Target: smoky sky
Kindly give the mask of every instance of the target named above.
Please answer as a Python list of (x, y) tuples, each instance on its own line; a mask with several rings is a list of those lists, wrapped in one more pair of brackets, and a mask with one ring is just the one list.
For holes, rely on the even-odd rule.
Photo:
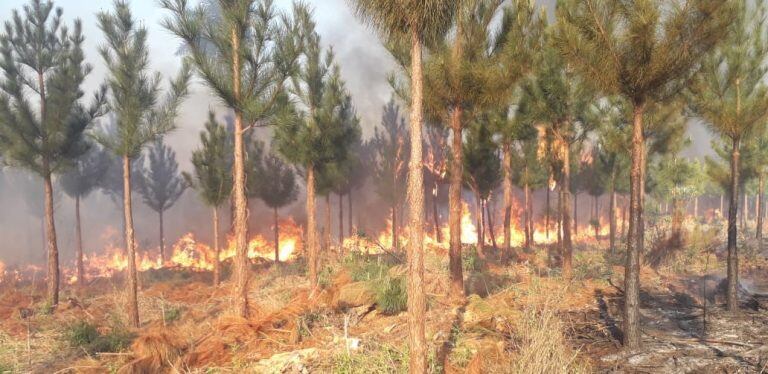
[[(370, 136), (375, 126), (379, 124), (383, 105), (393, 96), (386, 76), (396, 68), (394, 61), (371, 29), (357, 20), (346, 0), (307, 0), (313, 8), (318, 30), (324, 47), (332, 47), (361, 120), (364, 137)], [(42, 180), (19, 169), (0, 169), (0, 260), (10, 264), (24, 262), (44, 263), (42, 237)], [(229, 113), (199, 80), (194, 80), (190, 95), (181, 107), (176, 130), (164, 139), (176, 152), (181, 170), (190, 170), (190, 155), (199, 145), (199, 133), (203, 128), (209, 110), (214, 110), (221, 121)], [(148, 28), (151, 66), (167, 79), (174, 77), (180, 66), (181, 57), (177, 53), (181, 43), (159, 24), (167, 15), (154, 0), (132, 0), (131, 5), (135, 16)], [(105, 80), (105, 67), (98, 53), (103, 37), (96, 24), (96, 12), (112, 10), (112, 1), (57, 0), (55, 4), (63, 8), (65, 21), (70, 24), (74, 18), (81, 18), (84, 27), (86, 60), (94, 69), (85, 82), (85, 92), (92, 93)], [(119, 245), (121, 228), (120, 207), (101, 192), (96, 191), (83, 201), (83, 227), (86, 252), (100, 251), (108, 244)], [(172, 243), (185, 232), (191, 231), (204, 240), (212, 237), (209, 210), (201, 204), (193, 192), (188, 191), (166, 214), (166, 243)], [(72, 261), (74, 249), (74, 207), (71, 199), (58, 192), (55, 197), (57, 231), (61, 255), (65, 262)], [(157, 218), (155, 213), (142, 204), (138, 195), (133, 195), (137, 238), (140, 248), (153, 248), (157, 246)], [(693, 156), (709, 152), (709, 136), (702, 126), (694, 124), (689, 131), (695, 140), (685, 154)], [(20, 9), (28, 0), (1, 0), (0, 5), (0, 21), (10, 20), (12, 9)], [(263, 208), (257, 203), (252, 208), (253, 219), (258, 227), (262, 221), (268, 230)], [(282, 213), (300, 215), (303, 208), (300, 200), (284, 209)], [(537, 4), (547, 7), (551, 19), (555, 0), (538, 0)], [(281, 10), (290, 11), (291, 0), (276, 0), (275, 5)], [(269, 138), (269, 131), (261, 130), (260, 137)]]

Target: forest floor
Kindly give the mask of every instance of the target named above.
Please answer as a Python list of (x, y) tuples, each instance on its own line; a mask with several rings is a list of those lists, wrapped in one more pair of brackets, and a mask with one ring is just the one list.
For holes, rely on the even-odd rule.
[[(228, 282), (220, 287), (210, 286), (210, 274), (180, 269), (165, 269), (141, 273), (140, 310), (143, 324), (139, 330), (126, 327), (126, 296), (121, 279), (93, 279), (83, 293), (66, 286), (60, 306), (53, 311), (42, 302), (43, 284), (0, 287), (0, 372), (67, 373), (219, 373), (398, 373), (406, 371), (408, 358), (403, 257), (399, 254), (366, 255), (347, 247), (346, 253), (328, 252), (323, 260), (322, 290), (311, 294), (300, 260), (276, 266), (268, 263), (254, 264), (250, 288), (252, 318), (243, 319), (228, 315), (231, 305)], [(465, 373), (528, 373), (639, 372), (657, 373), (764, 372), (768, 366), (768, 264), (763, 253), (745, 251), (741, 266), (741, 311), (734, 316), (723, 309), (723, 252), (697, 239), (669, 254), (659, 267), (644, 266), (641, 272), (642, 349), (629, 352), (620, 347), (623, 269), (603, 243), (578, 244), (574, 256), (574, 278), (565, 283), (555, 265), (558, 257), (547, 246), (517, 253), (511, 261), (501, 261), (490, 247), (484, 260), (470, 247), (465, 248), (466, 301), (448, 298), (447, 254), (443, 248), (429, 248), (426, 260), (427, 336), (430, 347), (429, 367), (432, 372)]]

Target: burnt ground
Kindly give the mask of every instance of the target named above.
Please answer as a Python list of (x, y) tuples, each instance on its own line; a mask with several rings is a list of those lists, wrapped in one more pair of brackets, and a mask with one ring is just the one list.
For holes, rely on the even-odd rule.
[[(745, 289), (740, 290), (741, 310), (735, 314), (729, 313), (725, 308), (722, 277), (715, 275), (674, 277), (662, 276), (644, 287), (641, 293), (641, 307), (643, 338), (642, 348), (631, 352), (620, 349), (622, 305), (621, 294), (607, 297), (597, 292), (595, 296), (597, 308), (581, 315), (571, 315), (571, 318), (582, 322), (573, 325), (570, 335), (572, 341), (582, 346), (582, 352), (591, 357), (595, 371), (607, 373), (757, 373), (768, 372), (768, 295)], [(765, 272), (752, 272), (742, 276), (745, 284), (756, 285), (765, 284), (768, 280)]]

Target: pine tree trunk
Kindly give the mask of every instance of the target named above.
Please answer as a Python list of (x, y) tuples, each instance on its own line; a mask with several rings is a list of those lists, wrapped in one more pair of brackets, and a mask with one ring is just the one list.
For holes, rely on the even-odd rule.
[[(249, 264), (247, 242), (247, 199), (245, 193), (245, 149), (243, 135), (244, 130), (243, 115), (241, 108), (235, 108), (234, 140), (233, 187), (234, 211), (234, 235), (236, 255), (234, 261), (234, 281), (235, 285), (233, 296), (236, 314), (244, 319), (249, 317), (248, 293), (249, 271)], [(241, 99), (241, 71), (240, 36), (234, 27), (231, 32), (231, 44), (233, 48), (232, 75), (234, 101), (239, 103)]]
[(567, 141), (562, 141), (563, 172), (561, 184), (561, 194), (562, 198), (561, 207), (561, 220), (563, 259), (563, 270), (562, 274), (565, 279), (570, 279), (572, 275), (572, 256), (571, 219), (570, 184), (571, 173), (570, 168), (570, 147)]
[(315, 201), (315, 183), (314, 166), (310, 163), (306, 168), (307, 174), (307, 192), (306, 203), (307, 225), (307, 232), (308, 264), (309, 275), (311, 287), (312, 289), (316, 289), (318, 285), (318, 256), (316, 230)]
[(545, 188), (546, 192), (545, 203), (546, 204), (545, 211), (545, 235), (546, 239), (549, 239), (550, 235), (550, 208), (551, 210), (550, 203), (550, 194), (549, 183)]
[(612, 179), (610, 187), (609, 217), (609, 249), (611, 254), (616, 254), (616, 233), (617, 229), (616, 214), (616, 205), (617, 199), (615, 189), (615, 173), (612, 173)]
[(640, 264), (640, 255), (643, 250), (643, 205), (644, 153), (643, 116), (644, 104), (635, 103), (633, 116), (631, 166), (630, 175), (630, 210), (627, 252), (625, 270), (625, 276), (624, 335), (624, 345), (629, 349), (634, 349), (639, 347), (641, 343), (639, 304), (640, 282), (639, 276)]
[(275, 264), (278, 265), (280, 264), (279, 251), (280, 247), (279, 236), (279, 223), (278, 208), (274, 206), (273, 211), (273, 219), (274, 225), (273, 229), (274, 233), (274, 251)]
[(339, 210), (338, 214), (339, 226), (338, 239), (340, 247), (340, 248), (343, 252), (344, 230), (344, 225), (343, 202), (343, 196), (342, 194), (338, 194), (338, 204), (339, 202), (338, 208)]
[(694, 220), (698, 220), (699, 201), (699, 196), (695, 196), (694, 199), (694, 203), (693, 216)]
[[(498, 250), (497, 242), (494, 230), (494, 227), (492, 215), (492, 210), (488, 204), (488, 199), (486, 199), (484, 203), (487, 217), (487, 222), (488, 232), (490, 236), (493, 247), (496, 250)], [(504, 256), (504, 254), (501, 255)]]
[(484, 216), (483, 201), (477, 191), (475, 195), (476, 201), (475, 210), (475, 214), (477, 222), (478, 232), (478, 240), (476, 248), (478, 256), (482, 259), (485, 259), (484, 248), (485, 250), (485, 227)]
[(128, 260), (127, 275), (128, 282), (127, 286), (129, 295), (128, 306), (129, 319), (132, 327), (138, 328), (140, 324), (138, 306), (138, 282), (136, 262), (136, 249), (132, 209), (131, 184), (131, 161), (128, 156), (123, 156), (123, 198), (124, 214), (126, 226), (125, 236), (127, 245)]
[(161, 209), (158, 213), (159, 219), (159, 250), (160, 254), (161, 262), (164, 266), (166, 259), (164, 244), (164, 227), (163, 212)]
[(573, 195), (574, 199), (573, 208), (573, 222), (574, 220), (573, 226), (574, 236), (578, 236), (578, 193), (574, 193)]
[(81, 199), (78, 194), (75, 198), (76, 231), (76, 256), (77, 278), (78, 287), (82, 290), (86, 285), (84, 265), (83, 258), (83, 243), (82, 239), (81, 218), (80, 205)]
[(503, 169), (504, 173), (503, 178), (504, 220), (503, 225), (504, 223), (503, 231), (504, 249), (501, 257), (504, 259), (508, 258), (511, 254), (512, 247), (511, 242), (511, 221), (513, 198), (512, 166), (511, 147), (508, 141), (503, 143)]
[(411, 132), (411, 151), (407, 187), (407, 196), (409, 211), (409, 235), (407, 256), (408, 270), (408, 298), (407, 302), (410, 358), (409, 363), (409, 373), (414, 374), (427, 373), (427, 351), (425, 330), (426, 299), (424, 283), (423, 222), (424, 198), (422, 157), (423, 87), (421, 40), (417, 32), (413, 30), (412, 35), (411, 65), (412, 79), (412, 93), (410, 126)]
[(595, 240), (599, 240), (600, 221), (599, 218), (600, 218), (599, 211), (599, 196), (595, 195), (597, 196), (593, 196), (594, 206), (594, 225), (593, 225)]
[(325, 214), (325, 242), (324, 249), (326, 252), (330, 251), (332, 243), (332, 238), (331, 234), (332, 230), (332, 223), (331, 206), (330, 191), (325, 197), (325, 205), (326, 209)]
[(683, 216), (682, 205), (680, 200), (676, 198), (672, 198), (672, 205), (673, 209), (672, 216), (672, 223), (671, 227), (672, 231), (671, 244), (673, 248), (679, 248), (682, 244), (682, 230)]
[(525, 206), (524, 213), (524, 223), (525, 245), (525, 249), (530, 249), (533, 243), (533, 236), (531, 220), (532, 214), (532, 203), (530, 193), (530, 187), (526, 182), (524, 185), (524, 202)]
[(720, 215), (722, 216), (724, 213), (724, 195), (722, 194), (720, 194)]
[(57, 307), (59, 300), (60, 274), (59, 267), (59, 258), (54, 218), (53, 190), (50, 173), (47, 160), (43, 160), (44, 178), (44, 194), (45, 202), (44, 207), (45, 233), (45, 237), (47, 248), (48, 265), (47, 276), (47, 297), (49, 304), (53, 307)]
[(756, 238), (758, 242), (758, 248), (762, 253), (763, 245), (763, 241), (762, 239), (763, 235), (764, 209), (764, 196), (765, 174), (761, 172), (758, 176), (758, 192), (756, 198), (757, 203), (756, 214)]
[(461, 237), (462, 196), (463, 156), (461, 110), (460, 108), (454, 108), (450, 118), (453, 138), (452, 141), (452, 156), (450, 168), (449, 211), (449, 232), (450, 238), (449, 259), (449, 263), (451, 286), (451, 295), (456, 298), (460, 298), (464, 296), (464, 286), (463, 279)]
[(215, 206), (213, 209), (213, 220), (214, 242), (214, 266), (213, 275), (214, 279), (213, 283), (217, 288), (220, 284), (221, 280), (220, 250), (219, 243), (219, 207)]
[(744, 199), (743, 220), (743, 229), (746, 230), (747, 228), (749, 217), (749, 204), (748, 195), (745, 190), (743, 195)]
[(353, 201), (352, 194), (353, 190), (351, 188), (348, 194), (347, 193), (348, 205), (348, 226), (349, 236), (351, 236), (355, 235), (355, 233), (353, 229)]
[(738, 263), (737, 240), (737, 225), (736, 220), (738, 212), (739, 180), (740, 150), (740, 144), (739, 139), (734, 139), (732, 144), (730, 169), (731, 173), (730, 187), (727, 241), (727, 289), (726, 293), (727, 299), (727, 309), (732, 312), (739, 310), (738, 299)]
[(394, 251), (397, 252), (399, 251), (399, 239), (398, 235), (399, 235), (397, 227), (398, 227), (397, 212), (397, 203), (393, 200), (392, 204), (391, 215), (391, 227), (392, 243)]
[(434, 234), (435, 238), (438, 243), (442, 243), (442, 236), (438, 212), (438, 208), (439, 184), (435, 183), (434, 191), (432, 199), (432, 216), (434, 228)]

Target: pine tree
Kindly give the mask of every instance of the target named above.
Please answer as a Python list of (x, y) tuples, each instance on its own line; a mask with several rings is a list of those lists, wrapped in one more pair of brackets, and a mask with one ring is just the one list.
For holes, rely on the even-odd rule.
[(288, 17), (278, 17), (270, 1), (244, 0), (212, 0), (219, 12), (219, 17), (210, 17), (205, 6), (191, 7), (187, 0), (161, 0), (161, 6), (170, 11), (173, 15), (164, 21), (164, 26), (182, 40), (187, 54), (197, 73), (211, 89), (215, 95), (234, 111), (233, 172), (234, 237), (236, 250), (235, 269), (234, 307), (238, 315), (246, 318), (249, 314), (247, 291), (249, 278), (247, 251), (247, 212), (244, 133), (250, 128), (270, 123), (279, 110), (278, 104), (284, 100), (285, 93), (281, 88), (282, 84), (293, 71), (299, 45), (293, 44), (289, 31), (294, 28)]
[[(521, 125), (521, 134), (515, 142), (516, 152), (512, 152), (513, 156), (511, 162), (522, 167), (513, 169), (512, 180), (517, 186), (523, 189), (524, 198), (523, 205), (523, 215), (522, 220), (524, 228), (525, 238), (524, 248), (529, 249), (534, 245), (533, 204), (532, 191), (539, 188), (547, 186), (547, 168), (539, 154), (540, 140), (537, 131), (533, 126), (527, 125)], [(521, 121), (520, 117), (516, 117), (516, 121)]]
[(166, 260), (164, 233), (164, 212), (169, 209), (176, 203), (188, 186), (179, 172), (175, 152), (160, 139), (150, 147), (147, 156), (148, 163), (143, 171), (143, 183), (139, 187), (144, 203), (158, 214), (159, 222), (159, 249), (161, 260), (164, 264)]
[(54, 219), (54, 213), (52, 175), (62, 171), (75, 159), (88, 150), (83, 134), (95, 118), (101, 115), (103, 97), (99, 93), (90, 109), (83, 106), (81, 85), (91, 69), (85, 62), (82, 46), (84, 41), (81, 20), (75, 20), (71, 29), (62, 21), (63, 9), (54, 7), (52, 1), (32, 0), (21, 11), (15, 10), (0, 37), (0, 69), (5, 77), (0, 84), (0, 145), (6, 162), (32, 171), (43, 179), (45, 205), (45, 237), (47, 241), (47, 300), (54, 307), (58, 304), (60, 281), (58, 245)]
[(205, 125), (205, 130), (200, 133), (201, 147), (192, 152), (192, 163), (194, 167), (194, 176), (188, 173), (182, 173), (189, 185), (198, 192), (202, 201), (212, 209), (212, 214), (214, 237), (214, 286), (219, 286), (221, 279), (219, 237), (219, 209), (229, 198), (232, 188), (232, 145), (225, 127), (218, 123), (213, 112), (209, 112), (208, 120)]
[(729, 139), (731, 144), (730, 163), (729, 213), (728, 218), (727, 302), (728, 310), (734, 312), (739, 308), (737, 291), (738, 281), (737, 227), (736, 221), (738, 211), (740, 154), (743, 140), (759, 126), (763, 125), (768, 112), (768, 89), (762, 80), (766, 75), (765, 61), (768, 54), (768, 46), (765, 39), (768, 28), (765, 18), (765, 6), (761, 3), (757, 4), (755, 9), (744, 2), (739, 2), (738, 12), (728, 20), (731, 32), (727, 39), (703, 62), (701, 72), (691, 85), (690, 105), (695, 113), (703, 118), (711, 127), (714, 132)]
[(258, 162), (254, 175), (254, 180), (251, 185), (258, 197), (269, 207), (273, 209), (274, 231), (275, 263), (280, 264), (279, 251), (279, 222), (278, 209), (287, 205), (296, 200), (297, 196), (298, 188), (295, 174), (292, 168), (277, 156), (275, 154), (269, 153)]
[(725, 35), (733, 15), (729, 0), (687, 0), (672, 5), (663, 0), (644, 0), (629, 2), (617, 0), (562, 0), (557, 9), (557, 30), (554, 41), (573, 68), (606, 95), (617, 94), (626, 99), (633, 107), (630, 209), (627, 260), (625, 270), (624, 345), (632, 350), (640, 345), (639, 312), (639, 265), (644, 242), (643, 197), (645, 150), (643, 128), (643, 117), (647, 108), (655, 103), (663, 103), (680, 91), (697, 69), (699, 62)]
[(484, 259), (484, 246), (485, 242), (484, 233), (493, 231), (493, 227), (486, 224), (484, 211), (488, 200), (494, 189), (502, 182), (502, 169), (498, 145), (494, 142), (493, 133), (487, 124), (483, 122), (474, 122), (470, 125), (466, 141), (463, 146), (464, 180), (475, 194), (476, 200), (478, 226), (479, 232), (477, 248), (479, 257)]
[(185, 63), (178, 77), (170, 82), (170, 90), (164, 100), (160, 100), (160, 76), (149, 72), (149, 53), (147, 45), (148, 32), (146, 28), (137, 24), (127, 3), (122, 0), (115, 0), (113, 12), (102, 12), (97, 15), (98, 24), (107, 41), (99, 50), (108, 72), (107, 84), (110, 96), (110, 108), (116, 117), (116, 133), (102, 131), (95, 134), (95, 138), (103, 145), (121, 159), (123, 174), (123, 204), (126, 248), (128, 255), (128, 280), (129, 302), (128, 311), (131, 324), (135, 327), (139, 327), (138, 296), (136, 258), (136, 247), (133, 220), (131, 190), (132, 168), (131, 161), (140, 155), (144, 147), (151, 142), (155, 141), (173, 129), (178, 107), (186, 95), (190, 72), (189, 68)]
[(409, 150), (409, 136), (405, 119), (400, 116), (400, 107), (391, 99), (383, 108), (381, 125), (374, 128), (374, 134), (371, 143), (374, 151), (373, 176), (374, 185), (378, 195), (390, 204), (393, 245), (395, 250), (399, 252), (399, 241), (397, 211), (403, 200), (404, 196), (403, 192), (400, 188), (407, 177), (407, 169)]
[(567, 279), (572, 275), (572, 211), (570, 191), (571, 169), (571, 160), (574, 145), (584, 140), (589, 132), (594, 129), (597, 123), (585, 121), (585, 115), (593, 100), (587, 87), (581, 78), (570, 71), (565, 62), (551, 44), (545, 46), (540, 56), (540, 60), (534, 77), (522, 87), (523, 95), (520, 104), (520, 113), (529, 121), (543, 124), (551, 152), (547, 152), (551, 162), (553, 174), (559, 176), (558, 183), (560, 190), (559, 208), (562, 231), (562, 255), (563, 259), (562, 270), (563, 276)]
[(76, 272), (78, 287), (83, 288), (86, 284), (83, 257), (83, 246), (81, 222), (81, 201), (97, 188), (107, 172), (110, 162), (110, 155), (102, 148), (96, 145), (91, 145), (89, 152), (81, 156), (75, 160), (73, 167), (69, 169), (60, 176), (59, 183), (66, 194), (75, 200), (76, 268)]
[(366, 21), (378, 31), (384, 39), (397, 40), (410, 43), (410, 65), (408, 69), (411, 89), (410, 100), (410, 110), (411, 114), (409, 122), (411, 138), (409, 169), (407, 188), (407, 198), (409, 209), (409, 217), (408, 284), (408, 313), (410, 360), (408, 369), (412, 373), (426, 373), (427, 357), (424, 318), (426, 311), (426, 299), (423, 283), (424, 266), (423, 261), (423, 216), (424, 202), (422, 156), (422, 134), (424, 101), (423, 90), (424, 82), (422, 56), (423, 45), (441, 35), (448, 29), (453, 18), (456, 2), (451, 0), (408, 0), (395, 2), (387, 0), (351, 0), (359, 17)]

